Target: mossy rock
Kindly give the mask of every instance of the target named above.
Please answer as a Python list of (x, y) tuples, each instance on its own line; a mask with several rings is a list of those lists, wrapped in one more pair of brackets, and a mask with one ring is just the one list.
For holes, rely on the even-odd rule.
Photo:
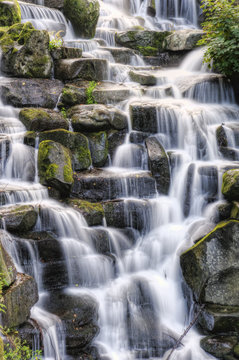
[(216, 357), (217, 358), (222, 358), (224, 359), (226, 355), (232, 355), (233, 353), (233, 348), (236, 346), (237, 342), (237, 337), (235, 336), (226, 336), (220, 335), (218, 336), (208, 336), (204, 338), (200, 341), (200, 346), (208, 353)]
[(3, 52), (1, 68), (2, 67), (2, 72), (19, 77), (32, 78), (50, 78), (52, 71), (53, 62), (49, 50), (49, 35), (47, 31), (36, 30), (30, 22), (21, 24), (16, 24), (10, 27), (4, 34), (0, 40), (0, 44)]
[(32, 230), (35, 225), (37, 220), (38, 214), (33, 205), (15, 205), (14, 206), (4, 207), (0, 210), (0, 219), (4, 219), (5, 225), (7, 230), (11, 232), (18, 233), (28, 232), (28, 231)]
[(10, 26), (21, 22), (21, 12), (20, 7), (17, 0), (10, 0), (4, 1), (6, 0), (0, 0), (0, 26)]
[(64, 129), (68, 129), (69, 125), (68, 126), (68, 122), (60, 112), (53, 111), (53, 110), (37, 108), (25, 108), (20, 111), (19, 116), (20, 121), (22, 122), (29, 131), (35, 131), (39, 132), (48, 130), (59, 129), (59, 128)]
[[(4, 274), (4, 286), (9, 286), (15, 281), (17, 272), (16, 273), (16, 269), (11, 257), (10, 256), (5, 249), (1, 243), (0, 244), (0, 273), (3, 274)], [(6, 234), (2, 233), (1, 232), (1, 236), (3, 236)]]
[(88, 169), (92, 163), (91, 158), (91, 154), (89, 148), (89, 143), (87, 137), (80, 133), (76, 133), (61, 129), (57, 129), (59, 130), (55, 130), (43, 132), (39, 135), (40, 142), (46, 140), (51, 140), (59, 143), (71, 150), (72, 156), (72, 162), (74, 170), (79, 171)]
[(76, 35), (87, 38), (93, 38), (95, 35), (96, 26), (98, 21), (99, 15), (100, 6), (98, 0), (64, 0), (64, 8), (63, 10), (65, 15), (71, 22), (74, 28)]
[(102, 167), (106, 164), (108, 157), (108, 140), (107, 133), (103, 131), (101, 132), (89, 134), (87, 136), (89, 140), (90, 149), (92, 158), (93, 165), (96, 167)]
[(36, 139), (37, 135), (36, 132), (32, 131), (27, 131), (24, 136), (24, 144), (30, 146), (35, 147), (36, 143)]
[(38, 156), (38, 165), (40, 181), (43, 185), (51, 186), (60, 192), (62, 196), (66, 196), (69, 192), (73, 181), (73, 172), (71, 162), (71, 151), (59, 143), (50, 140), (46, 140), (41, 142), (39, 147)]
[(223, 177), (222, 192), (222, 193), (227, 200), (232, 201), (239, 201), (239, 170), (237, 169), (233, 169), (224, 173)]
[(79, 212), (83, 215), (89, 226), (95, 226), (102, 225), (103, 223), (104, 212), (102, 204), (98, 203), (92, 203), (87, 201), (76, 199), (69, 199), (67, 202), (68, 205), (72, 206), (75, 210)]

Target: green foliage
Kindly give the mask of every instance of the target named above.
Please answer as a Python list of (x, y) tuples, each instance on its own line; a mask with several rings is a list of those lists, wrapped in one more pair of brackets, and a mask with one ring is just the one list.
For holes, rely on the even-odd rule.
[(62, 115), (65, 119), (67, 119), (67, 115), (66, 108), (64, 107), (62, 107), (60, 111)]
[[(56, 33), (55, 33), (53, 38), (49, 41), (49, 50), (51, 51), (55, 49), (62, 48), (62, 47), (64, 43), (63, 39), (61, 35), (61, 31), (60, 31)], [(52, 35), (50, 32), (50, 36), (52, 37)]]
[[(3, 358), (5, 360), (40, 360), (42, 359), (41, 355), (41, 351), (35, 350), (37, 351), (32, 351), (26, 343), (26, 341), (22, 341), (18, 335), (18, 332), (11, 329), (5, 328), (0, 325), (0, 332), (7, 340), (7, 344), (4, 345), (4, 349)], [(7, 284), (7, 282), (4, 274), (0, 272), (0, 312), (5, 312), (6, 307), (3, 303), (4, 299), (3, 298), (3, 289)], [(11, 269), (8, 270), (11, 271)]]
[(89, 84), (88, 88), (86, 90), (87, 104), (95, 104), (96, 102), (93, 95), (93, 91), (96, 87), (97, 86), (97, 82), (93, 81), (92, 80)]
[(230, 77), (234, 72), (239, 72), (239, 5), (235, 5), (235, 0), (206, 0), (202, 6), (206, 19), (202, 26), (205, 33), (204, 37), (198, 42), (198, 45), (206, 45), (207, 47), (204, 57), (204, 61), (211, 67), (211, 63), (213, 60), (213, 68), (222, 73)]

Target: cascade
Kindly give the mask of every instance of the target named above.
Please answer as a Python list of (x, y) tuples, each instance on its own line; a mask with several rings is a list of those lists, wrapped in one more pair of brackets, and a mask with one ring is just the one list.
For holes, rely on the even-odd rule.
[[(99, 354), (100, 359), (118, 360), (151, 359), (166, 359), (175, 343), (191, 320), (190, 316), (181, 285), (182, 278), (178, 256), (200, 237), (190, 235), (196, 226), (199, 234), (205, 225), (210, 228), (216, 204), (222, 200), (220, 191), (222, 174), (227, 167), (231, 168), (232, 162), (222, 158), (217, 146), (216, 129), (223, 123), (227, 140), (230, 148), (239, 149), (232, 126), (239, 119), (239, 109), (230, 86), (221, 76), (209, 72), (202, 64), (203, 49), (196, 50), (187, 56), (180, 67), (164, 70), (147, 66), (139, 55), (131, 54), (130, 61), (118, 64), (113, 55), (115, 32), (143, 25), (149, 29), (168, 29), (195, 28), (197, 24), (197, 6), (194, 0), (176, 0), (157, 2), (155, 19), (147, 15), (148, 1), (104, 0), (101, 4), (101, 11), (95, 40), (75, 39), (62, 13), (45, 7), (20, 3), (24, 21), (32, 21), (38, 28), (48, 28), (48, 22), (54, 21), (54, 29), (63, 24), (67, 28), (66, 43), (71, 46), (82, 48), (85, 56), (108, 59), (110, 82), (115, 83), (122, 82), (132, 87), (129, 99), (113, 104), (128, 115), (128, 134), (104, 170), (104, 177), (116, 176), (115, 189), (109, 189), (112, 199), (119, 201), (124, 217), (124, 231), (108, 224), (106, 218), (101, 226), (89, 227), (83, 216), (73, 208), (51, 199), (46, 188), (39, 184), (37, 165), (38, 138), (33, 149), (23, 144), (25, 128), (18, 119), (18, 111), (0, 102), (0, 177), (0, 204), (6, 208), (15, 204), (33, 205), (38, 212), (38, 219), (33, 233), (51, 234), (56, 260), (48, 264), (41, 261), (41, 247), (32, 239), (19, 239), (13, 240), (2, 224), (4, 245), (13, 258), (18, 270), (34, 276), (39, 288), (39, 302), (32, 308), (31, 317), (43, 331), (44, 360), (74, 360), (78, 358), (69, 355), (66, 343), (67, 332), (61, 319), (61, 308), (64, 296), (68, 299), (93, 299), (98, 305), (98, 323), (100, 330), (93, 343)], [(156, 181), (150, 176), (144, 139), (137, 140), (137, 130), (153, 135), (163, 144), (171, 163), (171, 181), (168, 195), (158, 193)], [(209, 360), (214, 358), (200, 348), (201, 335), (193, 328), (182, 341), (183, 345), (173, 352), (172, 360)], [(156, 78), (156, 84), (143, 90), (130, 82), (129, 71), (147, 72)], [(100, 231), (108, 241), (107, 251), (100, 251), (94, 236)], [(130, 115), (145, 113), (149, 120), (138, 129), (137, 117), (132, 127)], [(39, 347), (39, 339), (35, 339), (35, 348)]]

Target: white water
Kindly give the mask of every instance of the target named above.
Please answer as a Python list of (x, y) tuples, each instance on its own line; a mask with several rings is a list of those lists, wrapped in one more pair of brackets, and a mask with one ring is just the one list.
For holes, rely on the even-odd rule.
[[(138, 94), (118, 107), (128, 110), (131, 103), (150, 104), (156, 108), (157, 136), (168, 152), (172, 152), (177, 160), (173, 169), (169, 196), (156, 196), (146, 200), (140, 198), (139, 190), (133, 182), (130, 190), (123, 174), (147, 169), (145, 144), (132, 144), (128, 135), (124, 144), (118, 149), (111, 166), (123, 178), (121, 188), (127, 225), (134, 226), (134, 209), (142, 227), (140, 231), (135, 231), (136, 239), (125, 236), (117, 229), (107, 228), (112, 256), (98, 254), (91, 238), (92, 233), (82, 216), (73, 210), (48, 199), (47, 190), (37, 183), (37, 170), (31, 182), (26, 183), (23, 156), (36, 163), (36, 155), (32, 156), (22, 143), (22, 126), (12, 108), (0, 106), (2, 133), (12, 136), (12, 147), (9, 159), (2, 159), (4, 175), (0, 185), (3, 190), (3, 204), (32, 203), (39, 207), (40, 214), (35, 231), (53, 231), (64, 250), (67, 267), (68, 293), (77, 296), (87, 293), (95, 298), (99, 304), (99, 319), (100, 333), (95, 341), (101, 356), (113, 360), (130, 360), (149, 357), (166, 360), (168, 353), (163, 351), (165, 344), (180, 336), (190, 321), (191, 312), (187, 307), (181, 287), (181, 275), (178, 255), (192, 244), (192, 228), (196, 227), (198, 234), (205, 225), (212, 226), (208, 214), (211, 209), (210, 201), (220, 200), (221, 177), (226, 165), (234, 166), (223, 160), (217, 148), (215, 132), (218, 125), (236, 122), (239, 117), (239, 108), (233, 104), (234, 100), (231, 90), (221, 79), (212, 84), (202, 64), (201, 48), (187, 57), (180, 68), (153, 72), (158, 79), (158, 85), (149, 89), (144, 98)], [(97, 36), (105, 40), (108, 46), (114, 46), (113, 35), (116, 30), (124, 30), (138, 24), (148, 28), (186, 26), (196, 26), (196, 1), (183, 1), (161, 2), (155, 19), (146, 16), (146, 1), (105, 0), (101, 5), (101, 16), (98, 23)], [(44, 310), (44, 293), (41, 276), (41, 267), (36, 249), (28, 244), (28, 252), (41, 294), (40, 305), (32, 309), (32, 316), (43, 329), (46, 359), (66, 359), (62, 324), (56, 316)], [(199, 347), (200, 336), (194, 329), (183, 340), (183, 345), (172, 355), (171, 360), (208, 360), (213, 358)], [(106, 56), (113, 63), (111, 56), (100, 53), (96, 41), (79, 41), (74, 44), (95, 57)], [(111, 81), (129, 81), (127, 65), (111, 64)], [(192, 87), (185, 92), (184, 78), (196, 80), (203, 75), (208, 80), (192, 83)], [(237, 147), (232, 133), (228, 127), (227, 136), (230, 146)], [(10, 251), (19, 267), (20, 260), (13, 245)], [(34, 18), (40, 12), (44, 21), (48, 10), (34, 10)], [(171, 97), (167, 96), (166, 88), (172, 88)], [(63, 22), (61, 16), (53, 21)], [(206, 174), (208, 166), (214, 170)], [(138, 20), (137, 15), (143, 16), (143, 20)], [(128, 190), (134, 197), (128, 198)], [(183, 20), (170, 18), (182, 17)]]

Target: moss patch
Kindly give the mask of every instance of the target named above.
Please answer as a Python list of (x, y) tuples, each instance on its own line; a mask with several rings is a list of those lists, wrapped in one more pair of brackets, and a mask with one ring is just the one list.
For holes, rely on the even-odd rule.
[(0, 26), (10, 26), (16, 23), (20, 23), (21, 21), (21, 12), (20, 7), (17, 0), (7, 0), (9, 1), (0, 0)]

